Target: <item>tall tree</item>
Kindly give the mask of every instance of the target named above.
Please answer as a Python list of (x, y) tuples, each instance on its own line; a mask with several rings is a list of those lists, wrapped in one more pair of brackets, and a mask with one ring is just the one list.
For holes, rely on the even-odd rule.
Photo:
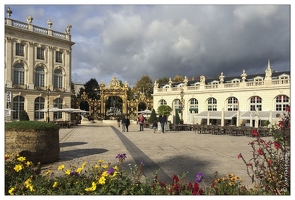
[(87, 92), (88, 98), (94, 99), (98, 99), (96, 100), (100, 99), (100, 96), (99, 85), (96, 79), (95, 78), (91, 78), (89, 81), (84, 84), (84, 88), (80, 88), (80, 91), (78, 96), (80, 97), (83, 93), (85, 90), (86, 94)]
[(132, 91), (133, 95), (138, 95), (142, 93), (143, 93), (149, 98), (151, 98), (151, 94), (153, 93), (153, 84), (152, 79), (148, 76), (144, 75), (136, 84), (133, 88)]
[(165, 85), (169, 83), (169, 78), (165, 77), (163, 78), (161, 78), (157, 80), (157, 83), (160, 85)]
[(179, 75), (176, 75), (173, 79), (172, 81), (175, 82), (181, 82), (185, 79), (181, 76)]

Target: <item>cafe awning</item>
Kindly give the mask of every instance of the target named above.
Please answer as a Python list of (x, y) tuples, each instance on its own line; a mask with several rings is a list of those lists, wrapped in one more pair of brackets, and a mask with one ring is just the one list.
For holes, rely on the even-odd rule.
[[(277, 117), (276, 116), (277, 114), (281, 114), (282, 116), (282, 111), (257, 111), (257, 112), (256, 114), (256, 111), (247, 111), (242, 114), (241, 113), (240, 119), (245, 119), (247, 120), (254, 119), (256, 115), (258, 116), (258, 119), (263, 120), (269, 120), (270, 118), (271, 115), (273, 119)], [(251, 117), (249, 116), (252, 115)]]
[[(206, 119), (209, 117), (209, 119), (221, 119), (222, 117), (222, 111), (204, 111), (200, 113), (195, 115), (195, 118), (199, 118)], [(229, 119), (229, 120), (236, 116), (237, 115), (237, 111), (224, 111), (224, 119)], [(209, 116), (208, 114), (209, 112)]]

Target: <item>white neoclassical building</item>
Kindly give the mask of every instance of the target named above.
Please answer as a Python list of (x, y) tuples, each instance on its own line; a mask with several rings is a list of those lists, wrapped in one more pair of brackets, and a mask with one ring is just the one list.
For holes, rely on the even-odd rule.
[(188, 80), (186, 76), (183, 82), (172, 82), (171, 78), (168, 84), (164, 85), (160, 85), (155, 81), (153, 92), (153, 103), (155, 111), (161, 105), (168, 105), (172, 108), (172, 112), (168, 119), (171, 123), (175, 123), (176, 111), (182, 119), (185, 124), (215, 124), (219, 125), (256, 126), (264, 126), (266, 121), (270, 121), (275, 124), (277, 114), (281, 114), (290, 104), (290, 71), (274, 72), (270, 66), (270, 60), (268, 60), (268, 65), (264, 74), (247, 75), (245, 69), (240, 76), (232, 77), (226, 77), (222, 72), (218, 79), (207, 79), (203, 76), (200, 76), (199, 80)]
[[(46, 112), (53, 107), (62, 108), (71, 107), (71, 64), (72, 46), (75, 43), (71, 41), (71, 25), (66, 26), (65, 32), (59, 32), (51, 29), (53, 24), (50, 20), (47, 21), (48, 27), (45, 28), (36, 26), (32, 24), (33, 19), (32, 15), (27, 17), (27, 22), (22, 22), (10, 19), (12, 12), (9, 7), (6, 9), (7, 17), (5, 20), (4, 68), (5, 88), (5, 119), (8, 121), (14, 121), (19, 120), (20, 113), (23, 109), (28, 113), (30, 120), (42, 121), (56, 119), (67, 120), (70, 115), (60, 112)], [(40, 112), (37, 110), (44, 110), (45, 112)]]

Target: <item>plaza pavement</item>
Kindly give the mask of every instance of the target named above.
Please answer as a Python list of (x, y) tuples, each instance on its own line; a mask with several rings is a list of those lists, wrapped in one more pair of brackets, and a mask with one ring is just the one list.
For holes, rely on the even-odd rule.
[[(44, 165), (41, 169), (45, 170), (49, 169), (57, 175), (64, 172), (56, 170), (60, 164), (64, 164), (67, 170), (72, 166), (81, 167), (83, 162), (87, 162), (87, 166), (90, 167), (100, 159), (106, 164), (110, 162), (112, 166), (117, 165), (117, 161), (115, 157), (120, 153), (125, 153), (127, 157), (125, 161), (125, 170), (129, 169), (128, 164), (135, 165), (139, 165), (142, 160), (144, 163), (144, 174), (151, 180), (154, 174), (158, 169), (158, 179), (167, 183), (172, 183), (172, 178), (174, 174), (181, 175), (186, 172), (185, 180), (194, 182), (197, 173), (204, 173), (204, 184), (210, 185), (214, 177), (214, 172), (218, 171), (219, 177), (223, 177), (228, 174), (234, 174), (241, 177), (245, 185), (252, 187), (251, 180), (247, 174), (246, 167), (241, 159), (237, 159), (240, 152), (248, 160), (252, 158), (252, 147), (247, 144), (255, 139), (244, 136), (212, 135), (210, 134), (199, 134), (192, 131), (168, 131), (163, 134), (160, 132), (154, 133), (153, 129), (145, 128), (144, 131), (139, 131), (139, 125), (133, 124), (129, 126), (129, 132), (121, 132), (121, 126), (119, 129), (116, 124), (103, 125), (98, 123), (93, 124), (79, 125), (75, 128), (64, 129), (60, 129), (59, 133), (60, 147), (59, 161), (49, 164)], [(272, 138), (264, 138), (267, 140)]]

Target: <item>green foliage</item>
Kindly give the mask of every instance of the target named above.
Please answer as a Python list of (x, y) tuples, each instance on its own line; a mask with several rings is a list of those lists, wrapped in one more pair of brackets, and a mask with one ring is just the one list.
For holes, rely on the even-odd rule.
[(237, 158), (241, 158), (245, 164), (247, 168), (247, 174), (252, 180), (255, 184), (256, 188), (266, 194), (277, 195), (290, 194), (290, 112), (289, 108), (288, 108), (278, 126), (273, 126), (272, 129), (273, 140), (265, 141), (267, 140), (262, 139), (256, 129), (252, 130), (253, 135), (256, 139), (249, 143), (253, 151), (253, 155), (251, 159), (247, 162), (240, 152)]
[(28, 115), (26, 111), (24, 110), (22, 110), (20, 114), (19, 120), (22, 121), (29, 121), (30, 120)]
[(151, 98), (151, 94), (153, 93), (153, 86), (152, 79), (148, 76), (144, 75), (146, 76), (142, 76), (142, 78), (138, 81), (137, 81), (136, 85), (132, 88), (132, 92), (133, 94), (138, 96), (140, 92), (145, 94), (147, 98)]
[(150, 116), (150, 117), (148, 121), (149, 123), (153, 123), (157, 118), (156, 113), (154, 109), (153, 108)]
[(167, 117), (171, 115), (172, 108), (170, 106), (166, 105), (163, 105), (159, 106), (157, 111), (159, 115), (163, 115)]
[(29, 131), (31, 130), (36, 132), (37, 131), (54, 130), (58, 130), (59, 128), (59, 126), (55, 124), (51, 123), (42, 122), (36, 121), (13, 121), (15, 122), (10, 122), (5, 124), (5, 131)]
[(5, 154), (5, 194), (8, 195), (185, 195), (200, 194), (201, 189), (196, 190), (196, 187), (193, 188), (192, 183), (188, 183), (183, 180), (183, 177), (174, 176), (171, 184), (167, 184), (157, 179), (157, 174), (151, 181), (147, 178), (143, 179), (143, 172), (144, 164), (142, 161), (140, 164), (133, 167), (129, 166), (129, 171), (124, 169), (123, 165), (126, 155), (122, 154), (117, 154), (118, 164), (112, 167), (111, 163), (105, 164), (103, 160), (99, 160), (96, 164), (87, 168), (87, 163), (85, 162), (78, 167), (72, 166), (66, 169), (64, 165), (61, 165), (57, 168), (64, 173), (64, 175), (56, 176), (49, 170), (42, 172), (40, 165), (35, 165), (24, 157), (20, 157), (19, 155), (9, 155)]
[(169, 78), (165, 77), (163, 78), (161, 78), (157, 80), (157, 83), (160, 85), (164, 85), (168, 84), (169, 80)]
[(91, 78), (89, 81), (84, 84), (84, 88), (80, 88), (79, 94), (78, 97), (82, 97), (80, 96), (84, 93), (85, 91), (88, 96), (88, 98), (95, 99), (100, 99), (99, 90), (99, 85), (96, 79), (95, 78)]

